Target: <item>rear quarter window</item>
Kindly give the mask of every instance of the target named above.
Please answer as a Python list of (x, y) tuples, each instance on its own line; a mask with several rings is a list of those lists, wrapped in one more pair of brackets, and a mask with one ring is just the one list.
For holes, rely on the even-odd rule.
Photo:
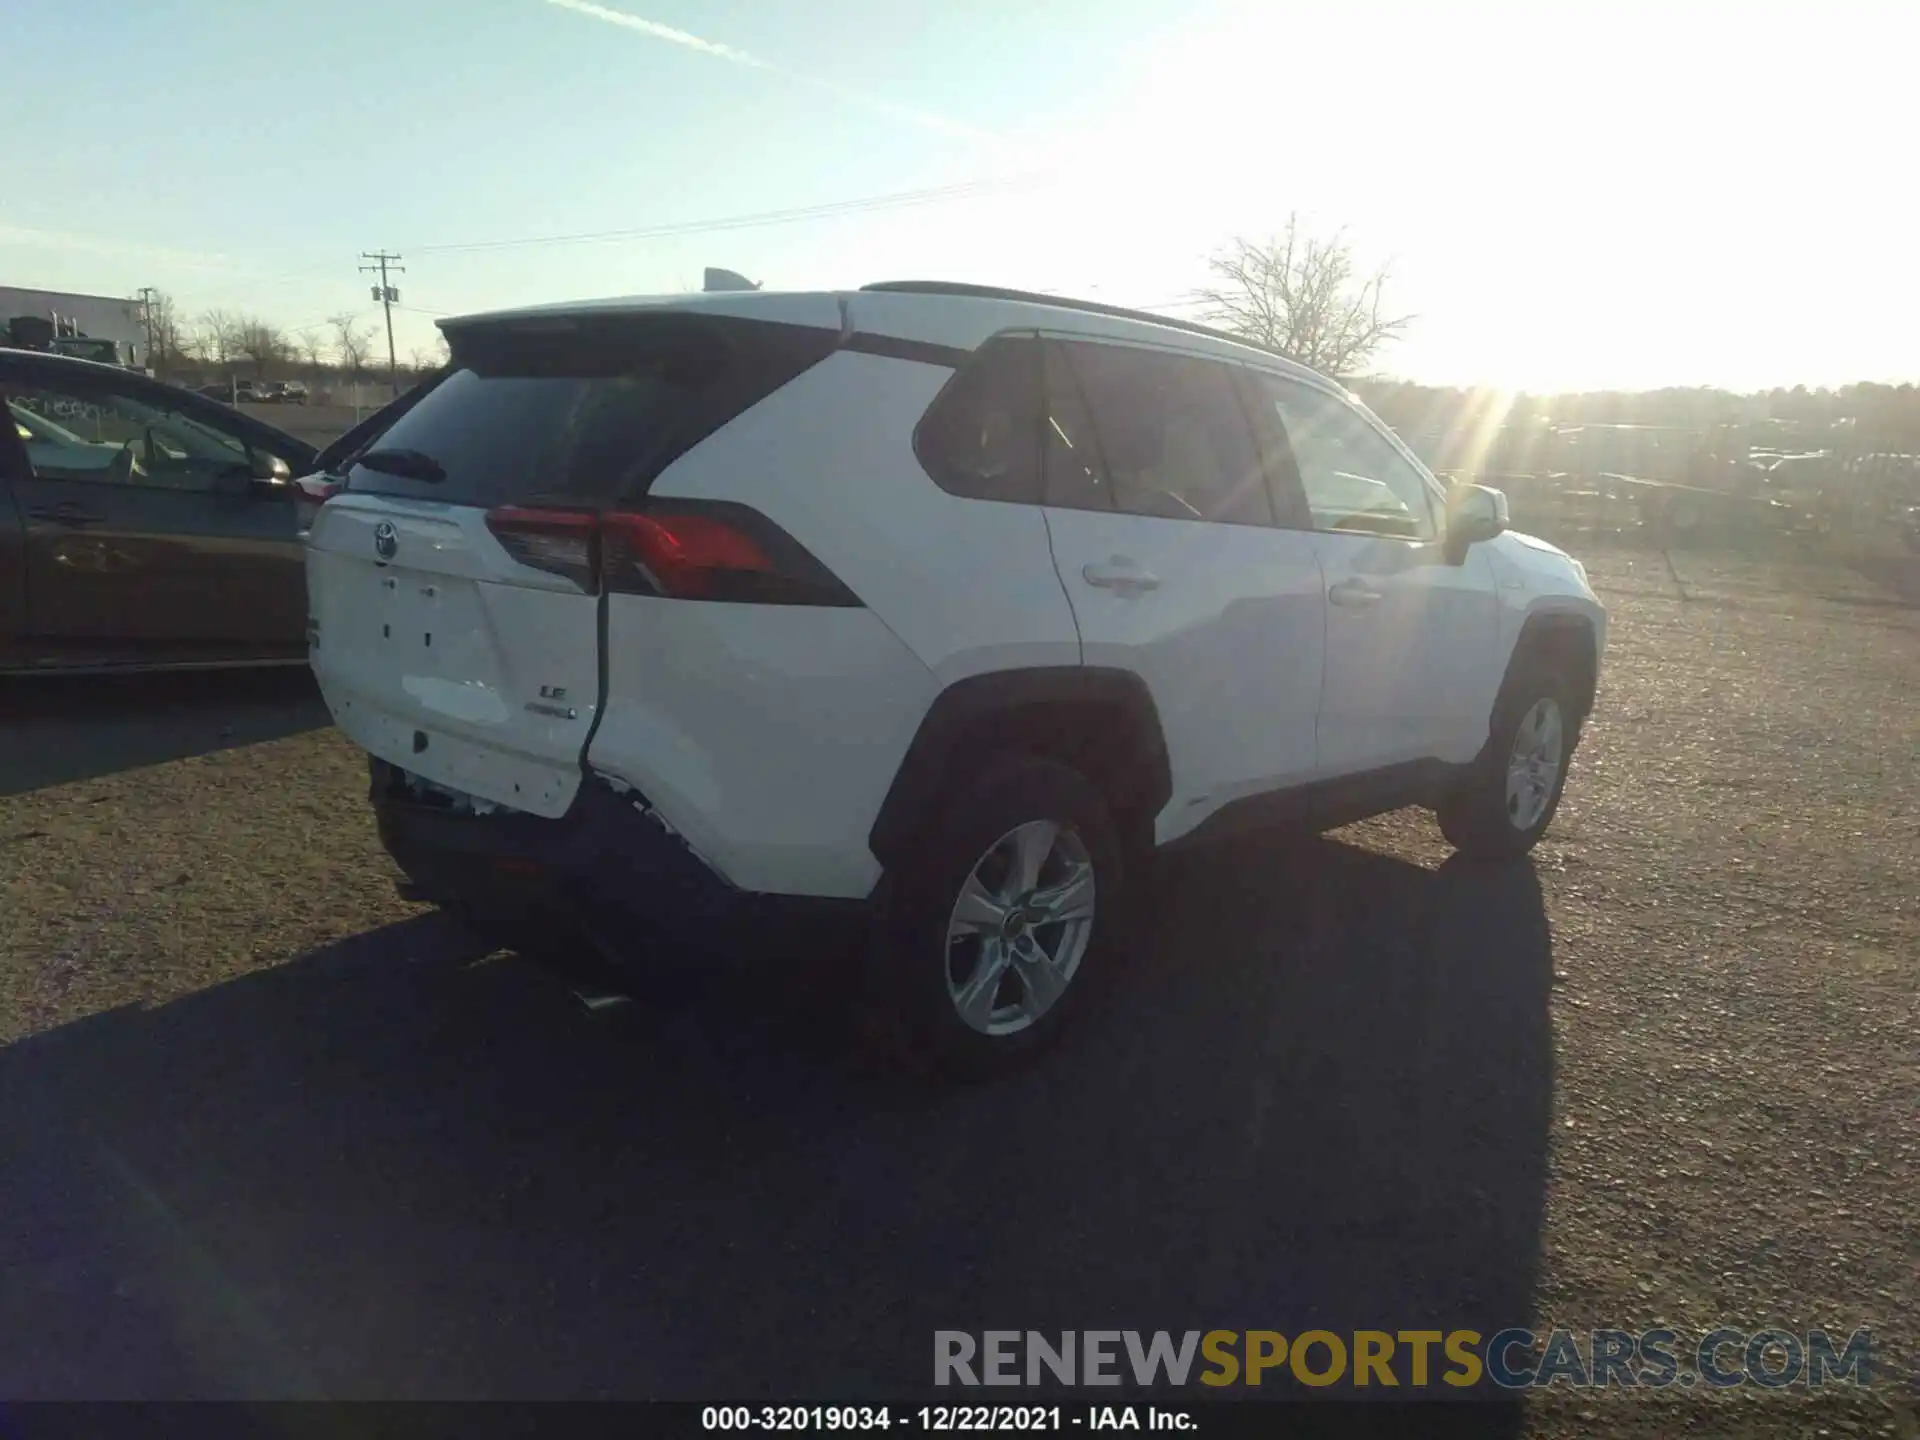
[(1042, 502), (1040, 343), (1033, 337), (1000, 337), (987, 341), (942, 389), (916, 427), (915, 448), (923, 468), (941, 489), (960, 497), (1037, 504)]

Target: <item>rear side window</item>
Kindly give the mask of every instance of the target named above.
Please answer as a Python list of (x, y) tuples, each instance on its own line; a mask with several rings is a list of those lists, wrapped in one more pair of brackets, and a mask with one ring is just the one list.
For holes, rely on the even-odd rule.
[(1074, 341), (1060, 343), (1089, 410), (1115, 509), (1143, 516), (1265, 526), (1274, 525), (1274, 515), (1252, 429), (1238, 396), (1233, 370), (1218, 362), (1127, 346)]
[(923, 467), (944, 491), (967, 498), (1038, 504), (1041, 500), (1039, 343), (1032, 337), (1008, 337), (990, 339), (941, 391), (916, 428), (915, 449)]
[(1107, 511), (1117, 509), (1083, 393), (1063, 346), (1048, 342), (1044, 362), (1045, 390), (1045, 414), (1042, 434), (1047, 504), (1061, 508)]
[[(596, 506), (638, 495), (678, 456), (833, 351), (839, 338), (832, 332), (782, 324), (671, 313), (486, 323), (449, 328), (449, 372), (364, 450), (348, 474), (350, 490), (441, 500), (489, 508), (507, 505)], [(379, 459), (396, 451), (405, 457), (396, 474)]]

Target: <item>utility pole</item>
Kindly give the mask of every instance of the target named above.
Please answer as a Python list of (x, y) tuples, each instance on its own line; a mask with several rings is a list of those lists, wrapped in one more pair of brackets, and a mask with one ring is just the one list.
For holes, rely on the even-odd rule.
[(153, 301), (156, 292), (152, 286), (142, 286), (139, 290), (138, 294), (146, 336), (145, 367), (150, 374), (155, 370)]
[(400, 255), (383, 252), (362, 252), (362, 259), (375, 262), (358, 267), (364, 273), (371, 273), (377, 270), (381, 283), (372, 289), (373, 298), (383, 304), (389, 351), (389, 368), (390, 386), (393, 397), (398, 397), (397, 364), (390, 307), (399, 300), (399, 290), (388, 283), (389, 269), (396, 273), (404, 273), (404, 267), (394, 263), (401, 259)]

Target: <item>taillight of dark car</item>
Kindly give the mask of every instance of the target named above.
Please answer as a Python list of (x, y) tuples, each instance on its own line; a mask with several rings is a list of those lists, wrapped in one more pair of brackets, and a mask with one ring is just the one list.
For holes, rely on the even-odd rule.
[(735, 502), (653, 499), (603, 513), (509, 506), (488, 513), (487, 526), (517, 562), (568, 578), (585, 591), (752, 604), (859, 606), (858, 598), (794, 538), (757, 510)]
[(308, 533), (318, 517), (321, 507), (344, 487), (338, 480), (321, 474), (315, 474), (296, 478), (290, 482), (294, 503), (296, 533), (303, 536)]

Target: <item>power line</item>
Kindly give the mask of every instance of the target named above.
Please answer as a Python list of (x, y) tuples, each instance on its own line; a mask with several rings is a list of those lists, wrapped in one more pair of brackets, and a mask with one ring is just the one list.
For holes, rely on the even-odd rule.
[(1048, 178), (1044, 172), (995, 180), (983, 180), (801, 207), (628, 229), (421, 246), (414, 248), (423, 253), (470, 253), (545, 245), (650, 239), (797, 223), (824, 218), (972, 199), (1037, 184)]
[(390, 387), (394, 397), (398, 398), (397, 365), (392, 320), (392, 306), (399, 301), (399, 291), (389, 283), (389, 268), (398, 273), (404, 273), (404, 267), (394, 264), (403, 256), (382, 252), (362, 252), (362, 259), (375, 262), (358, 267), (362, 273), (378, 272), (381, 283), (372, 291), (384, 309), (389, 350), (390, 374)]

